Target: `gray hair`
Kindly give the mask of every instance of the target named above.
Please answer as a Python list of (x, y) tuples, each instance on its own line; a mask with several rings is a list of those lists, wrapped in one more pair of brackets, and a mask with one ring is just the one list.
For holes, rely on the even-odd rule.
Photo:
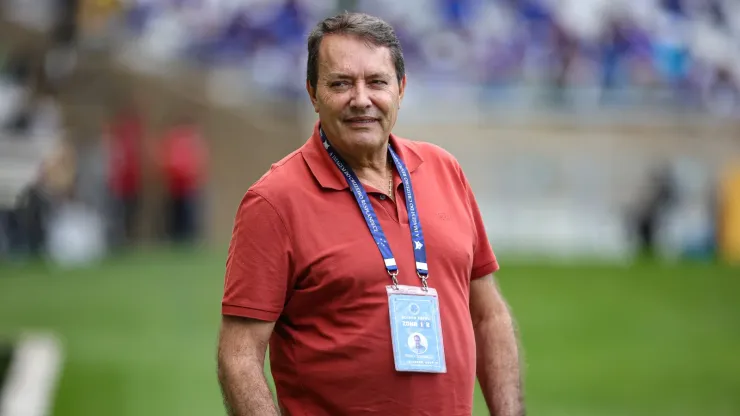
[(375, 46), (389, 48), (399, 84), (405, 75), (405, 65), (401, 46), (393, 28), (390, 24), (377, 17), (362, 13), (345, 12), (335, 16), (327, 18), (317, 24), (308, 37), (307, 79), (312, 87), (316, 88), (318, 80), (318, 61), (321, 42), (326, 35), (337, 34), (353, 35)]

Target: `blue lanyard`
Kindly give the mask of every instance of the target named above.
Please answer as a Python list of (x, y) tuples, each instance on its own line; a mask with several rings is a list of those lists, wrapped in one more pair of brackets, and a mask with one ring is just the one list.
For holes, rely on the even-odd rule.
[[(394, 257), (386, 237), (383, 231), (374, 209), (362, 184), (351, 168), (332, 147), (322, 130), (320, 130), (322, 142), (329, 155), (347, 181), (352, 192), (364, 217), (371, 234), (384, 260), (387, 271), (393, 280), (394, 286), (398, 286), (397, 276), (398, 268)], [(404, 163), (389, 144), (388, 149), (403, 183), (406, 196), (406, 201), (417, 273), (422, 282), (423, 288), (427, 288), (428, 269), (426, 258), (426, 248), (421, 224), (419, 219), (409, 173)]]

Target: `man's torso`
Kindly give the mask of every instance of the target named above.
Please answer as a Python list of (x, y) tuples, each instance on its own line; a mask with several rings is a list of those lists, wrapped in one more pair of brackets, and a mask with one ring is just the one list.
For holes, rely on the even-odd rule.
[[(406, 142), (411, 146), (420, 146), (426, 160), (411, 176), (427, 247), (430, 286), (438, 290), (447, 370), (445, 374), (397, 373), (394, 367), (386, 286), (391, 283), (382, 258), (350, 191), (329, 191), (306, 185), (305, 175), (312, 175), (300, 155), (294, 155), (253, 188), (273, 204), (285, 222), (294, 244), (293, 276), (284, 308), (271, 341), (271, 361), (280, 400), (287, 413), (312, 415), (365, 414), (404, 415), (421, 414), (470, 415), (475, 373), (475, 343), (468, 308), (468, 299), (476, 232), (464, 186), (452, 163), (431, 146)], [(403, 187), (396, 172), (396, 202), (366, 188), (399, 267), (400, 284), (419, 286), (410, 234)]]

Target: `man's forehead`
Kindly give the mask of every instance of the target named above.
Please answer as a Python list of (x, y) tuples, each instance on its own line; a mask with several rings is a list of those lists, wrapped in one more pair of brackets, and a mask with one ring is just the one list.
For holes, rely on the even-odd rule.
[(391, 58), (391, 53), (388, 47), (374, 45), (358, 37), (350, 35), (328, 35), (322, 41), (319, 54), (319, 64), (322, 68), (323, 75), (339, 73), (345, 73), (349, 74), (357, 72), (368, 73), (386, 74), (391, 75), (396, 71)]

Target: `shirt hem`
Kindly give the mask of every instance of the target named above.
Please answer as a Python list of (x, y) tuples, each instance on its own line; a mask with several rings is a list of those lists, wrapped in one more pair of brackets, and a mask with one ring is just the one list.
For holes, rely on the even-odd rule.
[(475, 280), (484, 277), (493, 273), (499, 270), (499, 266), (498, 261), (494, 260), (484, 265), (474, 268), (471, 274), (471, 280)]
[(232, 305), (222, 305), (222, 315), (235, 316), (247, 318), (257, 319), (257, 320), (273, 322), (279, 318), (280, 314), (279, 312), (274, 312), (248, 307)]

